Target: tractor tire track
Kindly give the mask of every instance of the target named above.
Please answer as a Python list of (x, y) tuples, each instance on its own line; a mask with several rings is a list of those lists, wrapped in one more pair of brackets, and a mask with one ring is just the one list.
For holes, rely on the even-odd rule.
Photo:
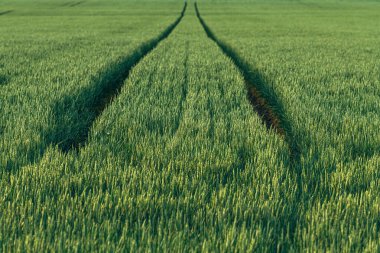
[(0, 11), (0, 16), (8, 14), (14, 11), (12, 10), (7, 10), (5, 11)]
[(61, 7), (74, 7), (79, 5), (85, 2), (86, 1), (79, 1), (75, 2), (67, 2), (61, 5)]
[[(201, 17), (196, 1), (195, 6), (196, 14), (208, 37), (216, 43), (225, 55), (229, 57), (240, 71), (244, 79), (247, 91), (248, 98), (252, 106), (258, 114), (268, 129), (274, 129), (277, 134), (284, 138), (288, 145), (290, 156), (290, 165), (297, 188), (296, 194), (293, 200), (292, 207), (287, 216), (282, 218), (288, 224), (288, 228), (284, 228), (284, 233), (288, 234), (291, 242), (295, 241), (297, 225), (303, 222), (301, 212), (297, 207), (300, 202), (304, 202), (302, 192), (303, 183), (302, 182), (302, 167), (300, 159), (300, 148), (293, 132), (291, 124), (287, 119), (282, 105), (274, 92), (266, 82), (264, 77), (258, 70), (254, 69), (246, 62), (241, 58), (235, 50), (225, 43), (218, 39)], [(277, 250), (281, 251), (286, 251), (291, 245), (281, 245)], [(278, 238), (276, 238), (273, 244), (279, 246), (277, 242)]]
[(176, 127), (173, 132), (173, 137), (177, 135), (178, 130), (179, 130), (181, 125), (181, 121), (183, 118), (185, 105), (187, 101), (189, 81), (189, 75), (188, 71), (189, 61), (189, 41), (187, 41), (186, 44), (185, 56), (184, 61), (184, 81), (182, 85), (182, 90), (181, 99), (179, 102), (178, 108), (179, 108)]
[(80, 2), (75, 2), (69, 5), (69, 7), (74, 7), (79, 5), (85, 2), (86, 1), (78, 1)]
[(293, 163), (298, 164), (300, 151), (299, 145), (295, 137), (290, 123), (287, 119), (282, 105), (274, 92), (266, 82), (264, 76), (259, 71), (254, 69), (238, 55), (235, 50), (225, 43), (218, 39), (202, 18), (201, 16), (196, 1), (195, 6), (196, 14), (208, 37), (216, 43), (226, 56), (228, 56), (240, 71), (244, 79), (246, 85), (248, 98), (252, 106), (258, 114), (268, 129), (273, 129), (278, 134), (283, 137), (288, 144), (291, 160)]
[[(156, 38), (143, 44), (139, 47), (130, 55), (120, 60), (113, 64), (107, 69), (103, 73), (94, 83), (77, 95), (78, 101), (72, 101), (71, 97), (65, 98), (57, 103), (53, 108), (54, 121), (55, 123), (53, 128), (47, 137), (52, 146), (57, 146), (62, 151), (66, 153), (72, 150), (76, 150), (85, 145), (88, 139), (90, 130), (96, 120), (119, 93), (126, 79), (128, 79), (131, 69), (136, 65), (148, 54), (163, 40), (167, 38), (181, 21), (184, 16), (187, 6), (186, 2), (179, 17)], [(66, 122), (72, 113), (76, 114), (75, 119), (71, 118), (70, 124), (67, 126)], [(80, 129), (72, 129), (76, 125), (81, 125)], [(89, 98), (87, 94), (94, 94), (95, 88), (95, 96)], [(66, 108), (71, 108), (71, 110), (63, 110)]]

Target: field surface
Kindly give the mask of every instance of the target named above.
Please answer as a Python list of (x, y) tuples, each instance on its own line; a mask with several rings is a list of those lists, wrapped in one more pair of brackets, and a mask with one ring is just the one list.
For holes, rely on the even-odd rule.
[(375, 1), (231, 1), (205, 0), (199, 1), (149, 0), (26, 1), (0, 1), (0, 252), (19, 251), (85, 252), (90, 251), (113, 252), (185, 252), (190, 251), (235, 252), (324, 252), (379, 252), (380, 248), (380, 51), (378, 45), (380, 34), (380, 4)]

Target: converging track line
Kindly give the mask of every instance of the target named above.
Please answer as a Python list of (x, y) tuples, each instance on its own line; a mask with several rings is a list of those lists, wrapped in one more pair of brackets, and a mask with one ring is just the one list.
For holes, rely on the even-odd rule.
[(245, 60), (241, 59), (237, 52), (227, 44), (218, 39), (212, 31), (207, 25), (201, 16), (196, 1), (195, 6), (196, 14), (208, 37), (215, 42), (226, 56), (228, 56), (240, 71), (244, 79), (246, 86), (248, 98), (252, 106), (258, 114), (268, 129), (274, 129), (276, 133), (283, 137), (288, 144), (292, 163), (297, 164), (299, 163), (299, 152), (300, 154), (299, 146), (294, 136), (291, 125), (286, 118), (283, 107), (269, 86), (265, 83), (264, 78), (259, 72), (258, 70), (254, 70)]
[[(269, 130), (271, 127), (278, 134), (284, 138), (288, 145), (290, 156), (290, 164), (293, 169), (294, 179), (297, 186), (297, 192), (295, 198), (297, 203), (302, 202), (302, 172), (300, 158), (300, 148), (294, 134), (290, 123), (286, 118), (285, 112), (282, 105), (272, 89), (265, 83), (263, 75), (257, 70), (252, 68), (246, 61), (241, 58), (235, 50), (225, 43), (218, 39), (201, 17), (196, 1), (195, 6), (196, 14), (208, 37), (218, 45), (225, 55), (229, 57), (240, 71), (244, 79), (247, 91), (248, 98), (253, 108), (258, 114)], [(291, 221), (288, 233), (291, 241), (295, 240), (295, 236), (296, 227), (299, 221), (299, 210), (294, 207), (288, 217), (289, 221)]]
[[(161, 41), (167, 38), (181, 21), (184, 16), (187, 6), (186, 2), (179, 17), (156, 38), (143, 44), (130, 55), (119, 62), (114, 64), (104, 71), (104, 75), (99, 78), (95, 83), (100, 89), (97, 96), (84, 104), (81, 104), (80, 108), (75, 109), (79, 111), (88, 111), (94, 116), (89, 119), (83, 119), (83, 124), (85, 127), (81, 130), (80, 134), (76, 133), (71, 136), (60, 136), (59, 131), (55, 130), (51, 133), (52, 143), (55, 147), (56, 144), (65, 154), (71, 150), (77, 150), (81, 147), (84, 146), (88, 139), (90, 130), (95, 121), (119, 93), (126, 79), (128, 79), (130, 73), (133, 67), (138, 64), (141, 60), (155, 48), (156, 48)], [(87, 94), (89, 94), (89, 89), (93, 89), (93, 86), (82, 91), (78, 96), (82, 98), (87, 98)], [(61, 101), (55, 106), (58, 108), (67, 101)], [(60, 118), (57, 118), (57, 122), (60, 122)], [(59, 117), (64, 117), (64, 115), (60, 115)], [(56, 113), (57, 116), (60, 113)]]
[(12, 10), (9, 10), (5, 11), (0, 11), (0, 16), (3, 15), (9, 14), (10, 13), (14, 11)]

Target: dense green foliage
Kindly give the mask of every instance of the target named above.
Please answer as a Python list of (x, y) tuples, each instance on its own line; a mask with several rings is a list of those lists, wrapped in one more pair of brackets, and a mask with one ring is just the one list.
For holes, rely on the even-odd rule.
[[(204, 4), (200, 5), (205, 20), (219, 38), (237, 51), (239, 55), (252, 65), (251, 67), (265, 76), (267, 85), (271, 86), (282, 102), (301, 146), (301, 160), (297, 169), (302, 170), (301, 180), (302, 190), (299, 206), (299, 218), (295, 234), (294, 243), (313, 251), (327, 247), (331, 250), (347, 249), (378, 251), (380, 226), (379, 195), (380, 177), (378, 169), (380, 165), (380, 99), (379, 94), (380, 86), (379, 75), (380, 69), (378, 44), (380, 20), (379, 16), (380, 4), (369, 7), (362, 4), (351, 5), (337, 4), (295, 5), (288, 6), (252, 5), (250, 9), (240, 8), (235, 5), (221, 5), (217, 7)], [(249, 15), (251, 10), (255, 10), (254, 15)]]
[[(156, 43), (179, 16), (183, 2), (166, 0), (138, 1), (40, 1), (32, 3), (20, 0), (0, 3), (0, 12), (10, 10), (0, 18), (0, 52), (0, 251), (224, 251), (359, 251), (376, 252), (380, 250), (380, 153), (379, 49), (377, 45), (380, 21), (380, 6), (375, 3), (293, 2), (266, 3), (255, 1), (216, 4), (211, 0), (199, 1), (198, 6), (204, 20), (220, 42), (230, 47), (248, 66), (252, 75), (263, 76), (260, 85), (271, 91), (283, 108), (279, 116), (288, 120), (299, 147), (299, 160), (290, 156), (288, 139), (267, 128), (250, 104), (242, 74), (231, 59), (207, 35), (198, 19), (192, 1), (179, 25), (134, 67), (115, 98), (104, 108), (97, 110), (113, 82), (140, 57), (147, 46)], [(70, 149), (71, 139), (81, 139), (84, 135), (89, 136), (81, 148)]]
[[(68, 137), (82, 135), (81, 129), (85, 128), (94, 116), (89, 107), (93, 100), (102, 89), (106, 80), (114, 69), (123, 68), (127, 63), (124, 58), (129, 59), (141, 45), (156, 37), (171, 23), (178, 17), (181, 4), (171, 6), (171, 12), (167, 10), (168, 6), (158, 7), (154, 5), (149, 8), (136, 4), (125, 4), (123, 13), (117, 9), (108, 10), (96, 4), (73, 7), (76, 13), (60, 3), (53, 6), (41, 8), (37, 5), (25, 14), (23, 9), (16, 9), (9, 14), (1, 17), (0, 33), (7, 36), (0, 36), (1, 70), (0, 74), (2, 82), (0, 88), (0, 150), (2, 150), (0, 158), (0, 167), (7, 170), (15, 170), (21, 166), (39, 160), (47, 146), (65, 142)], [(143, 9), (147, 14), (141, 14)]]

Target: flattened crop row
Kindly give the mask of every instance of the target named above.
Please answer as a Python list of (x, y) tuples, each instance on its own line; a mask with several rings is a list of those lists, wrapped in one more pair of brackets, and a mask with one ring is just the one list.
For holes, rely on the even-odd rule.
[[(187, 5), (186, 2), (181, 13), (177, 20), (163, 31), (157, 38), (145, 43), (135, 50), (132, 54), (118, 62), (110, 66), (98, 80), (95, 79), (96, 87), (99, 87), (98, 95), (93, 98), (93, 100), (86, 100), (86, 103), (78, 105), (93, 111), (92, 112), (93, 117), (91, 119), (85, 118), (80, 118), (84, 121), (80, 124), (84, 126), (81, 130), (81, 134), (76, 133), (72, 136), (65, 136), (66, 140), (60, 140), (59, 138), (55, 138), (56, 142), (51, 144), (56, 145), (63, 151), (67, 152), (72, 149), (76, 149), (82, 146), (88, 138), (89, 131), (93, 123), (102, 112), (113, 100), (115, 96), (117, 96), (124, 82), (128, 77), (132, 68), (137, 64), (163, 40), (169, 36), (182, 19), (186, 10)], [(83, 97), (85, 99), (89, 91), (85, 89), (78, 96), (79, 98)], [(74, 108), (79, 111), (86, 109), (84, 108)], [(60, 115), (58, 111), (55, 115)], [(93, 87), (89, 87), (90, 90)], [(61, 116), (65, 117), (65, 115), (61, 115)], [(56, 119), (59, 121), (62, 119)], [(69, 111), (65, 113), (70, 113)]]
[(247, 62), (236, 53), (235, 50), (224, 42), (218, 39), (202, 18), (198, 9), (197, 2), (195, 2), (195, 6), (196, 14), (208, 37), (216, 43), (221, 49), (234, 63), (239, 69), (244, 78), (247, 90), (248, 98), (254, 108), (264, 123), (268, 128), (272, 128), (280, 135), (284, 136), (289, 146), (291, 158), (296, 165), (299, 161), (299, 146), (294, 136), (291, 124), (285, 114), (282, 103), (280, 102), (275, 93), (266, 82), (265, 79), (258, 70), (252, 69)]

